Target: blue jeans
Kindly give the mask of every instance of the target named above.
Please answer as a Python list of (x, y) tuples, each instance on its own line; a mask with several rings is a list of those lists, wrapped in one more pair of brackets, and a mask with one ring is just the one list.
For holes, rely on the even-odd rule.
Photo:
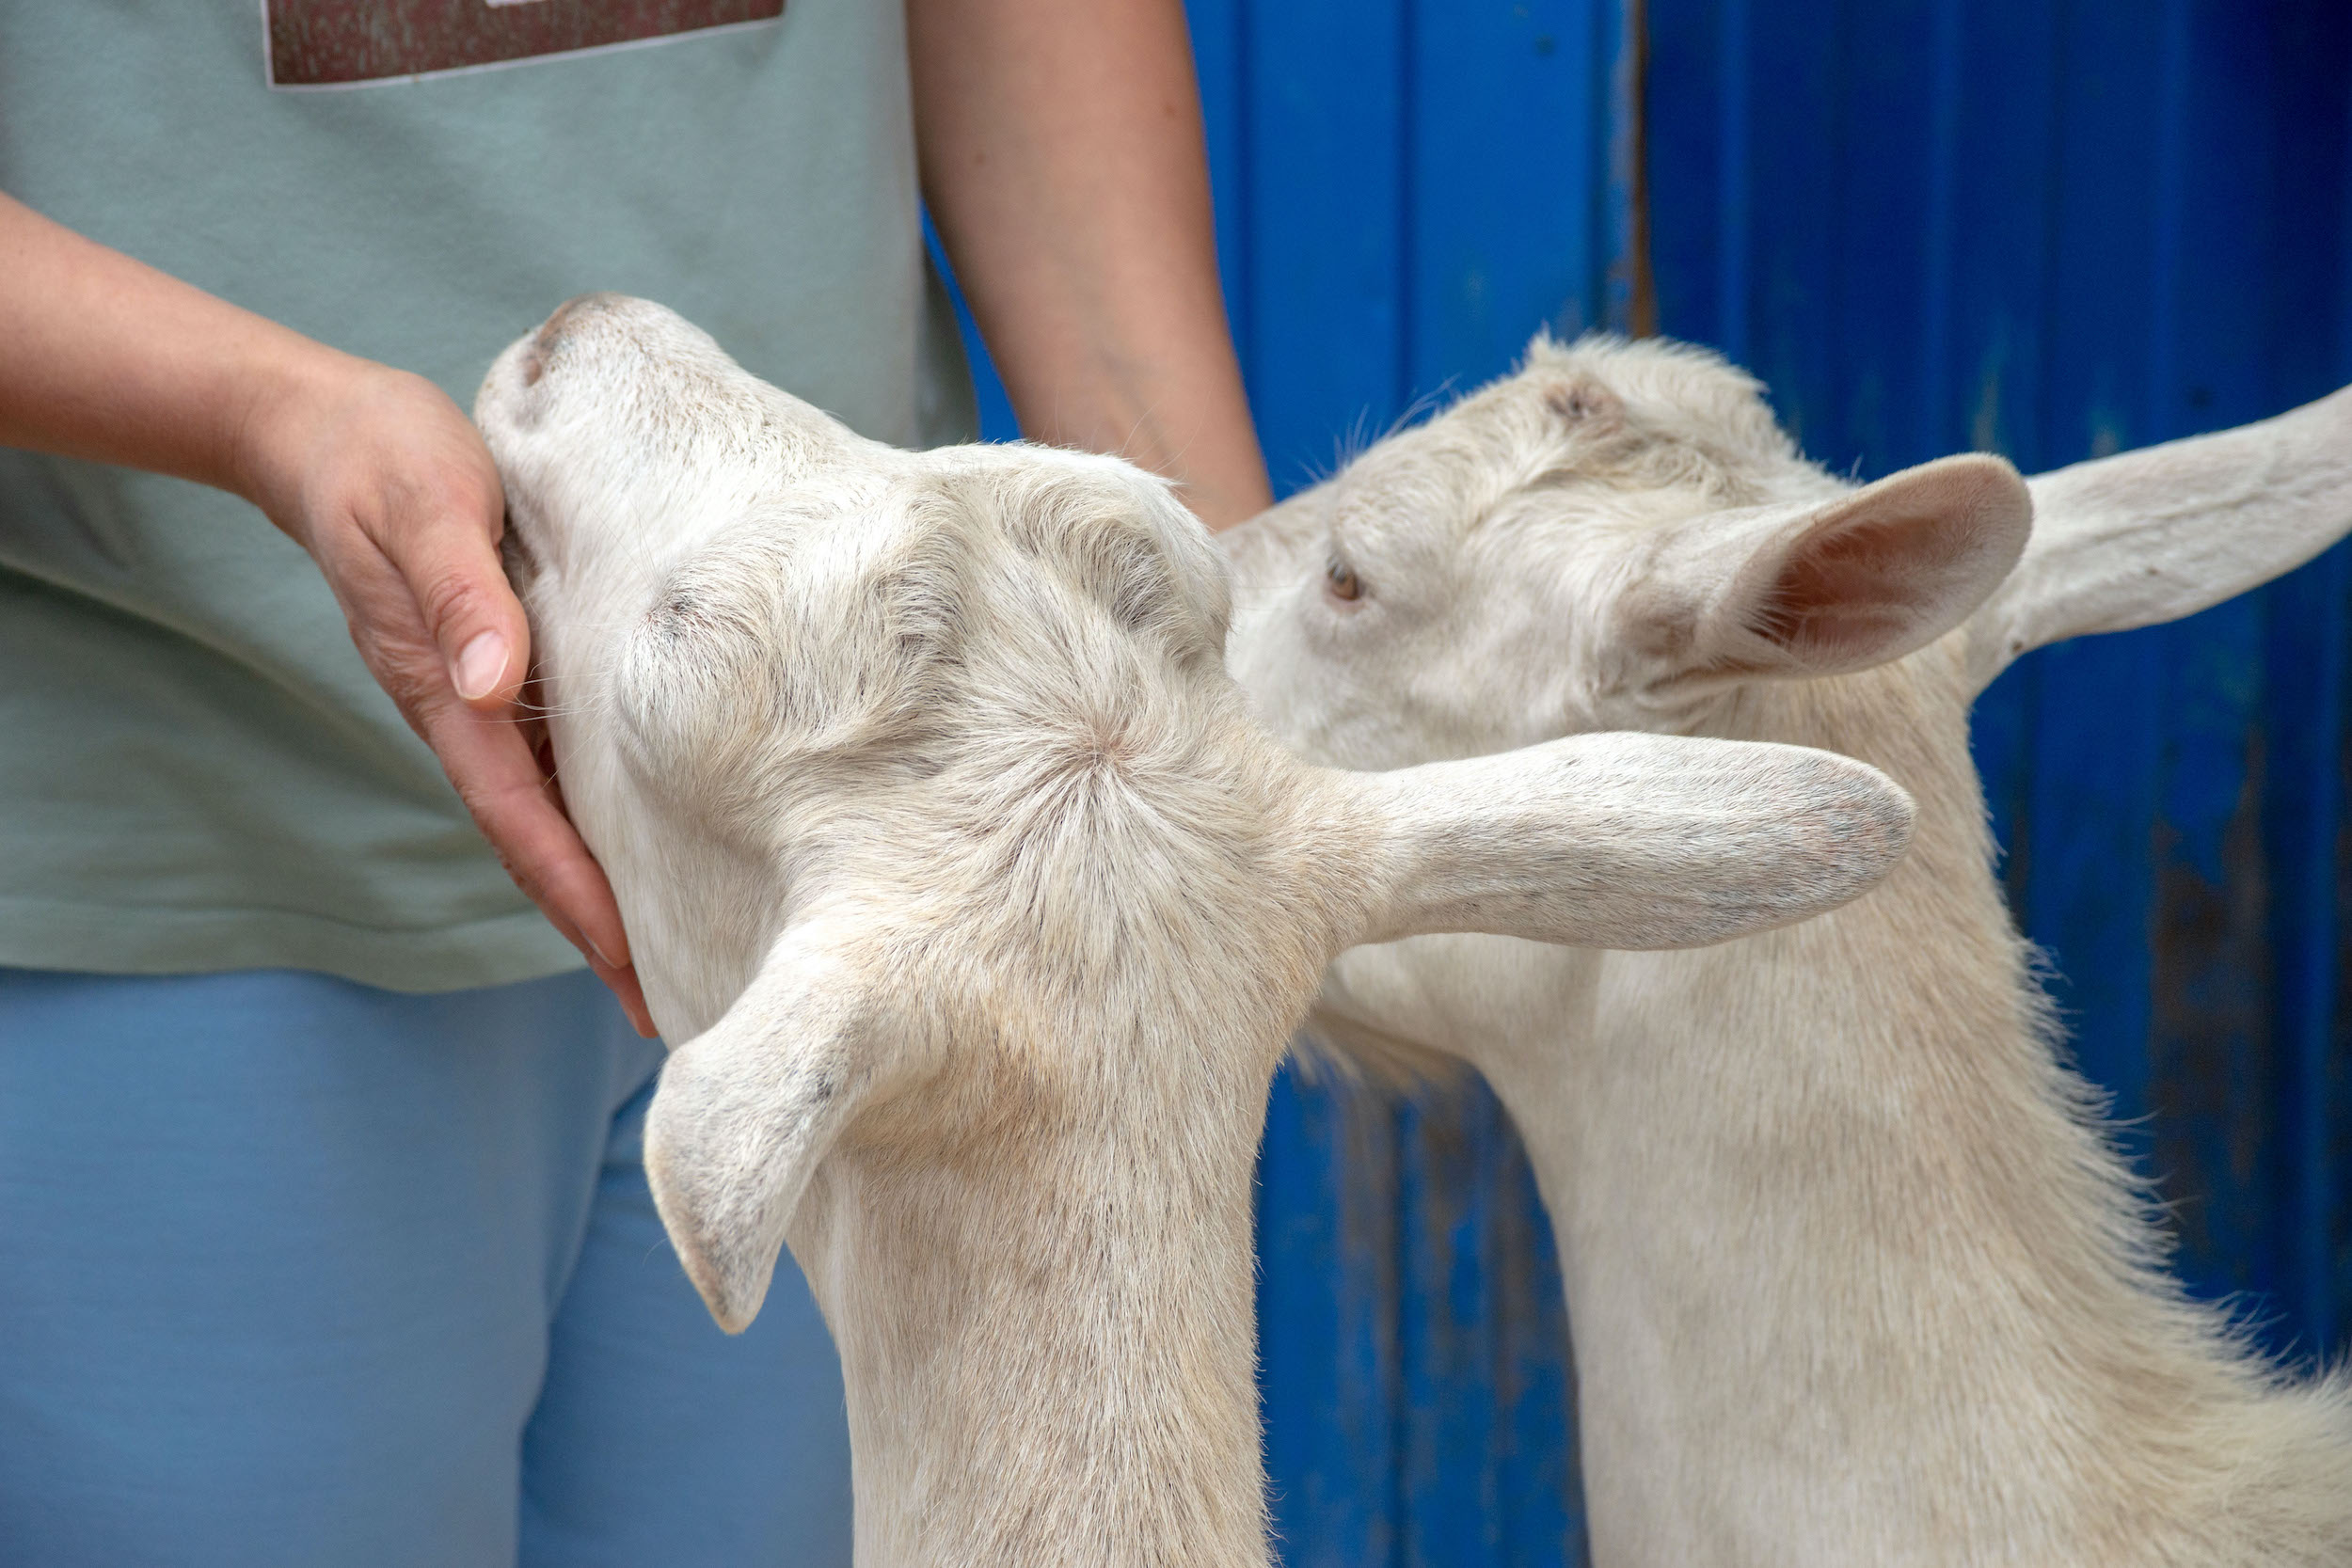
[(660, 1059), (585, 974), (443, 996), (398, 995), (312, 974), (272, 972), (146, 978), (0, 970), (0, 1563), (11, 1568), (391, 1568), (840, 1565), (850, 1561), (849, 1465), (838, 1363), (802, 1277), (787, 1261), (755, 1326), (729, 1339), (707, 1315), (664, 1241), (641, 1168), (639, 1132)]

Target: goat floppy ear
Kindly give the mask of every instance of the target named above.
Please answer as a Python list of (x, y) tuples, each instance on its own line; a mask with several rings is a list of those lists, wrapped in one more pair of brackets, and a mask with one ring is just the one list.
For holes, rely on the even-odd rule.
[(1970, 622), (1969, 670), (1979, 690), (2026, 650), (2074, 636), (2133, 628), (2174, 620), (2225, 600), (2296, 567), (2352, 531), (2352, 387), (2269, 420), (2068, 467), (2030, 480), (2037, 521), (2032, 543), (2011, 576)]
[(743, 994), (715, 1025), (674, 1051), (663, 1067), (645, 1127), (645, 1164), (659, 1212), (685, 1269), (723, 1329), (737, 1334), (750, 1323), (764, 1299), (789, 1222), (810, 1176), (866, 1099), (871, 1087), (869, 986), (854, 967), (803, 927), (787, 933)]
[(1863, 670), (1907, 655), (1960, 625), (2009, 574), (2026, 545), (2033, 512), (2025, 483), (2006, 461), (1972, 454), (1938, 460), (1820, 501), (1708, 515), (1659, 531), (1641, 587), (1623, 600), (1624, 632), (1633, 646), (1675, 659), (1679, 673), (1812, 676)]
[(1874, 768), (1841, 755), (1790, 746), (1627, 734), (1582, 735), (1511, 752), (1376, 774), (1341, 775), (1377, 822), (1364, 942), (1451, 931), (1510, 935), (1570, 945), (1639, 949), (1703, 945), (1809, 917), (1867, 892), (1901, 858), (1915, 814), (1909, 795)]

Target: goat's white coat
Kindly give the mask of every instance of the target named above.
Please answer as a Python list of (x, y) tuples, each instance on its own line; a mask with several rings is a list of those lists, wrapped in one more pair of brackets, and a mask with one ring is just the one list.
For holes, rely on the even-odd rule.
[(1796, 749), (1602, 736), (1371, 780), (1304, 767), (1264, 735), (1222, 666), (1227, 589), (1217, 551), (1159, 483), (1113, 460), (1023, 448), (904, 453), (868, 442), (734, 366), (708, 339), (656, 306), (600, 295), (568, 305), (492, 367), (476, 412), (507, 483), (514, 575), (532, 614), (569, 808), (613, 879), (655, 1016), (676, 1046), (648, 1117), (645, 1158), (659, 1205), (690, 1274), (724, 1327), (750, 1321), (786, 1240), (808, 1274), (844, 1357), (862, 1561), (1262, 1564), (1265, 1552), (1253, 1368), (1250, 1180), (1269, 1077), (1328, 959), (1351, 942), (1451, 928), (1631, 945), (1711, 940), (1804, 916), (1855, 895), (1901, 854), (1909, 802), (1871, 768)]
[[(2352, 390), (2264, 424), (2064, 469), (2025, 485), (1994, 458), (1948, 459), (1856, 490), (1801, 460), (1745, 376), (1703, 353), (1661, 343), (1535, 344), (1527, 367), (1231, 536), (1240, 607), (1229, 657), (1283, 736), (1318, 760), (1391, 767), (1521, 745), (1568, 732), (1629, 728), (1799, 742), (1867, 759), (1912, 789), (1921, 812), (1912, 855), (1871, 895), (1811, 922), (1698, 952), (1595, 955), (1476, 937), (1434, 937), (1347, 953), (1322, 995), (1324, 1031), (1343, 1043), (1446, 1052), (1481, 1068), (1523, 1132), (1557, 1231), (1576, 1346), (1585, 1486), (1595, 1559), (1606, 1568), (2320, 1568), (2352, 1563), (2352, 1405), (2340, 1383), (2286, 1384), (2160, 1273), (2163, 1243), (2072, 1073), (1998, 891), (1966, 726), (1969, 701), (2011, 657), (2044, 641), (2183, 616), (2305, 561), (2352, 528)], [(1325, 591), (1334, 570), (1360, 591), (1350, 600)]]

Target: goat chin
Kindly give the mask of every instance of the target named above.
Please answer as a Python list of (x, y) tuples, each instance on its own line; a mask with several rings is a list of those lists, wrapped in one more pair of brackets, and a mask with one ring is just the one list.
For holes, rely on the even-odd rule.
[(2079, 1568), (2317, 1568), (2352, 1562), (2352, 1389), (2342, 1375), (2297, 1382), (2262, 1361), (2218, 1310), (2188, 1300), (2162, 1269), (2168, 1243), (2062, 1051), (2034, 964), (2001, 899), (1966, 724), (1973, 694), (2028, 646), (2183, 615), (2298, 564), (2352, 529), (2352, 389), (2265, 423), (2023, 481), (1994, 458), (1953, 458), (1858, 487), (1821, 472), (1777, 428), (1755, 381), (1703, 351), (1666, 343), (1536, 341), (1524, 367), (1231, 536), (1240, 609), (1227, 656), (1279, 736), (1324, 763), (1390, 768), (1590, 731), (1636, 730), (1792, 743), (1864, 759), (1909, 789), (1919, 810), (1911, 855), (1874, 893), (1808, 922), (1691, 952), (1580, 952), (1478, 937), (1432, 937), (1350, 951), (1326, 976), (1313, 1032), (1373, 1085), (1444, 1084), (1433, 1052), (1482, 1070), (1524, 1135), (1558, 1238), (1578, 1362), (1584, 1487), (1596, 1561), (1647, 1565), (2065, 1563)]

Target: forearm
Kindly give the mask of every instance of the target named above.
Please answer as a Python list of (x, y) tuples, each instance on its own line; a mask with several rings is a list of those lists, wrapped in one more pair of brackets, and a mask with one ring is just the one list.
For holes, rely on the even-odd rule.
[(1219, 293), (1200, 120), (1184, 18), (1180, 0), (908, 0), (910, 43), (926, 198), (1027, 436), (1050, 443), (1119, 452), (1184, 483), (1185, 499), (1213, 528), (1243, 520), (1270, 499)]
[(0, 377), (0, 443), (103, 461), (184, 477), (260, 499), (268, 481), (251, 435), (271, 411), (364, 364), (77, 234), (0, 195), (0, 341), (9, 345)]

